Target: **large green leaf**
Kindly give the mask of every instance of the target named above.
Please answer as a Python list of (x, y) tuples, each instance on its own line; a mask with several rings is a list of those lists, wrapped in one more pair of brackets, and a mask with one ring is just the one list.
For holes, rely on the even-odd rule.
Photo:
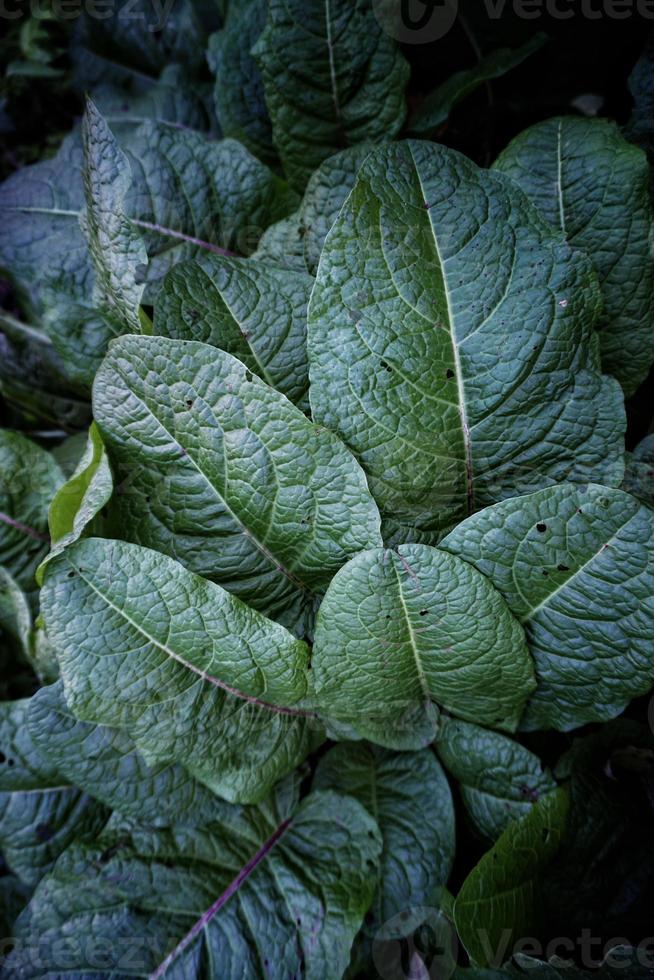
[(265, 24), (267, 12), (267, 0), (230, 0), (224, 27), (210, 37), (207, 55), (209, 66), (215, 76), (214, 97), (216, 113), (224, 135), (239, 140), (256, 156), (273, 165), (277, 156), (272, 143), (272, 129), (265, 101), (263, 83), (259, 69), (251, 53), (251, 49), (259, 37)]
[(97, 831), (107, 819), (108, 812), (67, 781), (38, 750), (29, 733), (27, 725), (28, 700), (0, 703), (0, 847), (10, 868), (27, 884), (35, 884), (67, 846), (81, 834)]
[(320, 761), (313, 780), (313, 789), (328, 790), (354, 797), (362, 803), (377, 823), (382, 836), (383, 846), (375, 897), (355, 952), (355, 961), (363, 965), (370, 965), (372, 940), (388, 920), (411, 912), (417, 907), (438, 904), (441, 889), (446, 885), (454, 860), (455, 826), (453, 800), (446, 777), (431, 751), (395, 752), (362, 743), (336, 745)]
[(565, 828), (570, 800), (565, 790), (559, 789), (543, 797), (525, 817), (509, 825), (492, 849), (485, 854), (463, 883), (454, 906), (454, 918), (458, 934), (472, 961), (480, 966), (500, 965), (492, 962), (499, 953), (500, 961), (512, 952), (514, 943), (527, 937), (537, 937), (544, 906), (541, 891), (544, 872), (558, 851)]
[(131, 955), (129, 976), (182, 980), (198, 976), (237, 980), (245, 977), (278, 980), (301, 976), (311, 980), (342, 977), (347, 965), (351, 944), (373, 896), (381, 844), (374, 821), (356, 800), (330, 792), (313, 792), (298, 806), (296, 792), (287, 780), (258, 807), (237, 807), (216, 801), (196, 827), (154, 831), (113, 823), (93, 844), (76, 846), (63, 855), (52, 874), (43, 882), (17, 925), (18, 945), (7, 965), (17, 980), (39, 977), (57, 969), (57, 942), (64, 928), (73, 952), (67, 967), (74, 977), (87, 977), (101, 957), (102, 973), (108, 976), (124, 975), (126, 955)]
[(224, 586), (271, 616), (282, 615), (300, 629), (336, 570), (360, 549), (380, 543), (378, 512), (357, 462), (330, 431), (316, 427), (281, 394), (265, 385), (234, 357), (209, 345), (154, 337), (126, 337), (113, 344), (94, 385), (94, 413), (120, 480), (128, 481), (113, 499), (117, 533), (179, 558), (186, 566)]
[(60, 664), (67, 702), (78, 719), (126, 729), (147, 761), (177, 762), (212, 789), (227, 798), (248, 801), (260, 800), (276, 780), (302, 761), (320, 735), (316, 721), (299, 704), (307, 692), (308, 648), (278, 624), (269, 621), (223, 589), (189, 572), (170, 558), (132, 544), (90, 538), (78, 542), (48, 566), (42, 593), (42, 609), (48, 634)]
[(649, 506), (654, 508), (654, 434), (648, 436), (639, 443), (632, 453), (628, 453), (626, 458), (625, 475), (622, 488)]
[(623, 138), (615, 125), (605, 120), (570, 117), (549, 119), (528, 129), (513, 140), (495, 163), (495, 167), (514, 179), (547, 220), (562, 233), (572, 247), (587, 252), (598, 274), (605, 306), (599, 325), (603, 368), (620, 381), (627, 395), (631, 394), (646, 377), (654, 359), (654, 258), (651, 253), (652, 217), (649, 189), (649, 168), (645, 154)]
[(327, 715), (351, 723), (360, 734), (379, 742), (376, 727), (386, 721), (388, 726), (406, 710), (435, 702), (461, 716), (490, 726), (513, 730), (518, 722), (526, 699), (535, 686), (532, 666), (523, 631), (500, 595), (484, 577), (466, 563), (428, 545), (402, 545), (396, 551), (377, 549), (360, 553), (335, 575), (318, 613), (312, 663), (318, 703)]
[(129, 133), (146, 121), (154, 121), (201, 132), (207, 130), (208, 122), (198, 86), (186, 76), (180, 65), (169, 64), (162, 72), (156, 84), (150, 86), (143, 92), (134, 94), (118, 86), (103, 85), (93, 89), (93, 100), (112, 131), (119, 139)]
[(63, 475), (53, 457), (42, 448), (18, 433), (0, 430), (0, 565), (4, 565), (22, 588), (28, 590), (34, 588), (34, 573), (40, 561), (45, 555), (49, 541), (47, 519), (49, 503), (63, 481)]
[(556, 788), (556, 784), (548, 771), (544, 771), (539, 758), (519, 743), (495, 732), (455, 719), (442, 719), (435, 746), (439, 758), (448, 771), (458, 782), (461, 796), (475, 829), (485, 838), (495, 841), (512, 821), (525, 815), (542, 795)]
[(73, 474), (58, 490), (50, 505), (48, 519), (51, 543), (50, 551), (37, 571), (37, 583), (42, 584), (45, 567), (49, 561), (82, 536), (97, 530), (98, 515), (111, 498), (113, 491), (113, 480), (104, 445), (96, 424), (92, 423), (89, 431), (85, 450)]
[(93, 305), (115, 324), (120, 332), (140, 332), (141, 326), (138, 312), (144, 289), (142, 270), (147, 263), (147, 255), (142, 238), (125, 213), (125, 199), (131, 184), (131, 175), (127, 159), (117, 143), (108, 125), (92, 101), (87, 98), (82, 130), (84, 154), (84, 168), (83, 172), (86, 206), (83, 225), (95, 274), (94, 281)]
[(466, 520), (442, 542), (442, 547), (472, 563), (494, 583), (525, 628), (539, 683), (525, 712), (523, 727), (570, 729), (591, 721), (607, 720), (619, 714), (631, 699), (648, 691), (654, 682), (654, 671), (649, 638), (654, 628), (654, 512), (623, 491), (596, 486), (561, 485), (500, 503)]
[(337, 432), (361, 460), (383, 513), (399, 526), (396, 541), (418, 537), (429, 544), (467, 514), (496, 500), (565, 479), (620, 483), (623, 467), (624, 410), (619, 385), (599, 373), (599, 358), (592, 327), (599, 308), (599, 289), (587, 257), (570, 249), (546, 224), (508, 177), (483, 171), (451, 149), (411, 140), (373, 151), (363, 164), (355, 186), (326, 240), (309, 309), (310, 396), (314, 419)]
[(270, 0), (267, 25), (253, 51), (262, 71), (266, 98), (273, 126), (273, 137), (287, 176), (293, 185), (302, 190), (313, 171), (331, 154), (357, 143), (392, 139), (400, 130), (406, 114), (404, 91), (409, 75), (408, 65), (395, 43), (381, 28), (367, 0)]
[(308, 275), (262, 264), (208, 254), (176, 265), (166, 277), (155, 307), (154, 333), (178, 339), (203, 341), (237, 356), (249, 368), (300, 406), (307, 406), (308, 372), (306, 345), (307, 306), (313, 281)]
[(65, 701), (62, 682), (37, 690), (29, 702), (25, 718), (30, 736), (43, 758), (47, 760), (73, 784), (114, 810), (151, 826), (167, 826), (194, 822), (199, 809), (204, 811), (213, 797), (209, 790), (194, 779), (180, 765), (156, 762), (148, 766), (126, 731), (77, 720)]
[(56, 667), (51, 658), (42, 630), (34, 627), (31, 602), (28, 597), (5, 568), (0, 565), (0, 668), (4, 674), (0, 687), (0, 692), (7, 700), (31, 694), (35, 685), (35, 674), (43, 683), (56, 677)]

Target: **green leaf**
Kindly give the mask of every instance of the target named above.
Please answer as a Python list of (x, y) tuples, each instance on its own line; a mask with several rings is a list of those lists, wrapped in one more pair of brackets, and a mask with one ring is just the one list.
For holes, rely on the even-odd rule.
[(222, 349), (234, 355), (270, 385), (304, 408), (308, 407), (308, 369), (306, 347), (307, 306), (313, 281), (309, 276), (261, 264), (207, 254), (196, 259), (176, 265), (165, 279), (155, 307), (155, 333), (177, 339), (201, 341)]
[[(57, 671), (41, 629), (33, 624), (32, 609), (28, 597), (4, 567), (0, 566), (0, 660), (5, 673), (6, 687), (3, 683), (3, 693), (5, 697), (14, 698), (18, 695), (31, 693), (34, 687), (34, 674), (43, 682), (48, 682), (57, 677)], [(30, 671), (22, 670), (29, 665)], [(19, 686), (24, 683), (24, 690)]]
[(536, 35), (527, 42), (516, 49), (500, 48), (485, 56), (474, 67), (456, 72), (429, 94), (410, 117), (406, 128), (411, 135), (424, 138), (434, 138), (457, 104), (476, 91), (486, 82), (500, 77), (521, 64), (534, 53), (542, 48), (547, 40), (547, 36), (541, 33)]
[(0, 561), (23, 589), (29, 590), (34, 587), (34, 572), (46, 553), (49, 540), (47, 530), (47, 515), (49, 503), (63, 481), (63, 475), (53, 457), (43, 449), (18, 433), (0, 430)]
[(76, 432), (72, 435), (65, 438), (59, 445), (54, 447), (51, 452), (67, 480), (73, 475), (87, 447), (88, 441), (88, 433), (85, 431)]
[(368, 717), (378, 724), (409, 708), (436, 702), (462, 717), (490, 726), (513, 730), (519, 721), (525, 701), (534, 686), (533, 669), (522, 630), (498, 592), (470, 565), (428, 545), (401, 545), (397, 551), (374, 549), (354, 557), (333, 579), (318, 613), (312, 663), (317, 702), (327, 715), (351, 723), (359, 733), (373, 740), (376, 732), (368, 726)]
[(471, 562), (495, 584), (525, 628), (538, 683), (522, 721), (525, 729), (553, 728), (567, 730), (592, 721), (603, 721), (617, 716), (632, 698), (647, 693), (654, 681), (654, 671), (647, 638), (654, 627), (654, 608), (651, 597), (654, 592), (654, 513), (625, 492), (604, 487), (561, 485), (497, 504), (465, 521), (441, 543), (443, 548)]
[(354, 186), (358, 170), (373, 148), (372, 143), (363, 143), (333, 155), (324, 162), (309, 179), (300, 207), (294, 214), (269, 228), (263, 234), (254, 258), (275, 263), (288, 269), (308, 272), (311, 276), (315, 276), (326, 237), (342, 206)]
[(229, 593), (191, 573), (169, 558), (135, 545), (98, 539), (83, 539), (50, 564), (42, 592), (42, 609), (47, 631), (59, 661), (67, 702), (77, 719), (125, 729), (147, 761), (177, 762), (219, 795), (245, 802), (260, 800), (275, 781), (302, 761), (320, 737), (319, 725), (299, 704), (307, 692), (308, 648), (279, 625), (267, 620)]
[(654, 435), (649, 435), (638, 444), (632, 453), (628, 453), (626, 458), (625, 475), (622, 488), (650, 507), (654, 508)]
[(623, 470), (624, 409), (619, 385), (601, 375), (593, 325), (599, 309), (599, 289), (588, 259), (563, 243), (507, 177), (481, 170), (453, 150), (423, 142), (409, 141), (374, 151), (363, 164), (355, 186), (327, 238), (309, 308), (310, 397), (314, 420), (337, 432), (360, 459), (383, 514), (399, 527), (395, 540), (417, 539), (431, 544), (467, 514), (503, 498), (566, 479), (620, 483)]
[(193, 778), (180, 765), (156, 762), (150, 767), (136, 749), (133, 741), (124, 730), (81, 721), (74, 716), (64, 699), (63, 686), (60, 682), (36, 692), (29, 702), (26, 720), (30, 735), (42, 756), (71, 782), (113, 810), (152, 826), (182, 825), (194, 822), (199, 811), (204, 812), (214, 799), (213, 794)]
[(49, 562), (82, 536), (91, 533), (96, 529), (98, 515), (111, 498), (113, 491), (113, 480), (103, 441), (94, 422), (89, 429), (85, 451), (74, 473), (58, 490), (50, 505), (49, 512), (49, 523), (51, 543), (50, 551), (38, 569), (36, 577), (38, 584), (42, 585), (45, 568)]
[(119, 534), (180, 559), (187, 567), (215, 581), (271, 616), (282, 615), (299, 629), (310, 623), (313, 608), (336, 570), (360, 549), (380, 543), (379, 516), (359, 465), (333, 434), (314, 425), (280, 393), (265, 385), (234, 357), (209, 345), (154, 337), (126, 337), (113, 344), (94, 386), (94, 412), (119, 481), (128, 481), (114, 499), (114, 524)]
[(484, 838), (495, 841), (512, 821), (525, 815), (543, 795), (556, 788), (556, 784), (548, 771), (543, 769), (539, 758), (522, 745), (502, 735), (456, 719), (443, 718), (435, 744), (438, 756), (450, 774), (457, 780), (462, 799), (474, 827)]
[(39, 752), (29, 734), (27, 726), (28, 700), (0, 703), (0, 846), (8, 866), (25, 884), (34, 885), (67, 846), (81, 834), (100, 830), (108, 815), (104, 808), (69, 784)]
[(266, 105), (262, 77), (251, 50), (265, 26), (267, 11), (267, 0), (232, 0), (229, 5), (224, 27), (210, 36), (207, 57), (210, 69), (215, 77), (214, 94), (215, 111), (224, 135), (238, 140), (252, 153), (266, 163), (275, 164), (276, 156), (272, 141), (272, 128)]
[(537, 936), (543, 905), (540, 889), (544, 872), (559, 848), (567, 819), (569, 800), (566, 791), (559, 789), (543, 797), (525, 817), (509, 825), (492, 849), (485, 854), (463, 883), (454, 905), (455, 924), (460, 938), (473, 963), (481, 966), (500, 965), (495, 959), (511, 953), (514, 943), (527, 936)]
[(654, 359), (654, 259), (651, 254), (652, 214), (649, 191), (649, 167), (644, 153), (624, 140), (615, 124), (604, 120), (564, 117), (542, 122), (520, 134), (497, 159), (495, 167), (515, 180), (547, 220), (562, 233), (572, 247), (583, 251), (589, 256), (598, 274), (605, 306), (599, 325), (603, 369), (618, 378), (627, 396), (632, 394), (646, 377)]
[(274, 141), (286, 173), (293, 186), (303, 189), (312, 173), (327, 157), (348, 146), (366, 141), (392, 140), (401, 129), (406, 113), (404, 93), (410, 69), (394, 40), (382, 30), (368, 0), (270, 0), (267, 25), (252, 52), (261, 68), (269, 112), (272, 120)]
[(285, 782), (258, 807), (236, 807), (217, 801), (194, 831), (141, 829), (114, 823), (91, 844), (72, 847), (59, 861), (52, 874), (41, 885), (16, 927), (19, 943), (7, 966), (23, 979), (57, 970), (57, 940), (65, 928), (73, 953), (66, 966), (77, 976), (87, 976), (92, 968), (91, 954), (101, 948), (103, 974), (123, 974), (126, 950), (131, 950), (130, 976), (189, 978), (205, 974), (227, 980), (261, 976), (276, 980), (302, 976), (310, 980), (341, 977), (347, 966), (352, 940), (372, 899), (381, 845), (375, 823), (358, 801), (329, 792), (312, 793), (298, 805), (296, 792)]
[(455, 831), (454, 807), (447, 779), (431, 751), (395, 752), (360, 743), (336, 745), (320, 760), (313, 781), (313, 790), (329, 790), (356, 798), (376, 821), (382, 836), (383, 846), (375, 896), (355, 951), (356, 960), (363, 965), (370, 964), (372, 941), (388, 919), (411, 912), (418, 906), (429, 906), (435, 904), (449, 877), (454, 859)]
[(82, 129), (84, 153), (84, 182), (86, 205), (84, 228), (95, 273), (93, 305), (100, 311), (122, 332), (141, 332), (138, 311), (144, 291), (143, 276), (138, 273), (147, 263), (147, 255), (143, 241), (125, 213), (125, 199), (131, 184), (131, 174), (127, 159), (119, 147), (106, 122), (92, 101), (87, 97)]

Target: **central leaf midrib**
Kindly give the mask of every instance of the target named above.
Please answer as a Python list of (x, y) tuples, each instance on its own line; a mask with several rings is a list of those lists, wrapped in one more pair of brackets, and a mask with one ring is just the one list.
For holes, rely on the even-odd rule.
[[(441, 252), (437, 234), (428, 211), (427, 217), (441, 274), (447, 309), (449, 332), (452, 348), (454, 370), (457, 386), (458, 400), (464, 450), (464, 461), (466, 473), (466, 500), (468, 516), (474, 512), (474, 479), (471, 437), (471, 428), (469, 422), (465, 389), (461, 360), (455, 330), (455, 323), (450, 292), (446, 274), (445, 265)], [(427, 197), (413, 149), (409, 142), (409, 150), (419, 185), (423, 201), (427, 202)]]
[(270, 852), (291, 825), (294, 818), (290, 817), (280, 823), (273, 833), (267, 838), (256, 853), (243, 866), (236, 876), (213, 904), (200, 917), (186, 934), (150, 976), (148, 980), (158, 980), (165, 975), (168, 969), (174, 962), (193, 942), (206, 928), (215, 916), (257, 868)]
[(144, 638), (163, 653), (206, 681), (223, 690), (233, 696), (262, 708), (278, 713), (307, 716), (307, 712), (292, 708), (273, 705), (254, 696), (247, 695), (187, 661), (179, 654), (154, 637), (139, 623), (135, 620), (122, 608), (118, 606), (86, 577), (80, 569), (69, 562), (81, 579), (91, 590), (128, 623)]
[(398, 595), (407, 626), (410, 647), (414, 658), (418, 678), (425, 700), (430, 703), (432, 698), (416, 644), (413, 629), (404, 597), (401, 578), (396, 563), (395, 557), (393, 556), (392, 563), (398, 586)]
[[(310, 596), (314, 594), (312, 589), (294, 574), (291, 570), (286, 568), (272, 552), (261, 542), (257, 538), (232, 509), (219, 491), (185, 446), (185, 452), (184, 459), (188, 460), (222, 504), (240, 530), (252, 543), (275, 569), (282, 573), (286, 578), (302, 592)], [(179, 444), (179, 440), (174, 436), (150, 407), (133, 388), (129, 386), (128, 379), (118, 371), (117, 372), (125, 383), (128, 389), (174, 443)]]

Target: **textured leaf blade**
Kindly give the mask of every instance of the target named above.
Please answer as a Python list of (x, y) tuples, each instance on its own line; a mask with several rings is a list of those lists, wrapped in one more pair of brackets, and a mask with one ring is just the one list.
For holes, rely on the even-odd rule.
[(510, 952), (515, 941), (527, 936), (538, 936), (537, 926), (543, 909), (540, 891), (543, 873), (557, 852), (565, 829), (569, 803), (568, 793), (561, 789), (544, 796), (523, 819), (509, 825), (495, 845), (481, 860), (464, 882), (454, 904), (454, 917), (458, 933), (472, 961), (480, 966), (491, 966), (490, 959), (497, 949)]
[(598, 324), (604, 369), (619, 380), (627, 395), (631, 395), (646, 377), (654, 359), (654, 259), (651, 254), (652, 216), (649, 189), (649, 168), (645, 154), (626, 142), (615, 125), (605, 120), (564, 117), (541, 122), (517, 136), (495, 162), (495, 167), (514, 179), (550, 223), (562, 232), (571, 246), (587, 253), (598, 273), (604, 305), (603, 315)]
[(54, 459), (43, 449), (22, 435), (0, 429), (0, 564), (4, 565), (22, 588), (28, 590), (34, 587), (34, 574), (40, 561), (44, 557), (49, 539), (47, 531), (47, 514), (49, 503), (63, 481), (63, 475)]
[(270, 385), (302, 407), (307, 406), (308, 370), (306, 347), (307, 309), (312, 280), (309, 276), (277, 268), (214, 255), (205, 256), (176, 265), (166, 277), (155, 307), (155, 334), (173, 338), (207, 343), (233, 354)]
[(348, 722), (361, 734), (375, 740), (375, 732), (368, 720), (389, 721), (403, 710), (434, 701), (462, 717), (509, 730), (515, 729), (526, 699), (534, 686), (533, 671), (523, 632), (499, 594), (482, 575), (472, 573), (470, 566), (426, 545), (402, 545), (396, 550), (370, 550), (355, 557), (335, 576), (318, 613), (312, 664), (317, 701), (326, 714)]
[(608, 720), (621, 712), (630, 699), (648, 691), (654, 680), (648, 637), (652, 630), (654, 513), (624, 492), (604, 487), (563, 485), (499, 503), (461, 524), (442, 543), (443, 548), (465, 559), (490, 578), (524, 626), (535, 667), (538, 684), (522, 721), (525, 728), (555, 728), (567, 730), (591, 721)]
[(367, 0), (313, 0), (309, 2), (270, 0), (266, 27), (253, 50), (262, 72), (266, 98), (273, 126), (273, 138), (287, 175), (293, 186), (302, 189), (313, 172), (329, 156), (354, 143), (392, 139), (400, 131), (406, 112), (404, 94), (409, 72), (407, 63), (393, 40), (382, 30)]
[(79, 836), (99, 830), (108, 817), (107, 811), (66, 781), (40, 752), (29, 734), (27, 726), (28, 700), (0, 703), (0, 747), (2, 762), (0, 769), (0, 847), (10, 868), (28, 885), (34, 885), (67, 846)]
[(102, 115), (91, 100), (87, 98), (82, 130), (84, 154), (84, 184), (86, 205), (84, 228), (95, 272), (94, 293), (94, 304), (119, 326), (122, 331), (140, 332), (141, 328), (138, 312), (144, 290), (142, 270), (147, 264), (147, 255), (143, 241), (125, 213), (124, 204), (131, 182), (129, 164)]
[(337, 431), (362, 462), (383, 514), (401, 526), (398, 540), (419, 539), (431, 543), (466, 514), (502, 498), (563, 479), (599, 479), (612, 485), (621, 481), (624, 411), (618, 385), (601, 375), (592, 329), (600, 305), (597, 284), (587, 259), (566, 247), (507, 178), (482, 171), (454, 151), (428, 143), (407, 142), (374, 151), (363, 164), (355, 186), (327, 238), (309, 310), (310, 397), (314, 419)]
[(47, 630), (59, 661), (67, 702), (78, 719), (126, 729), (147, 761), (176, 761), (220, 795), (247, 801), (260, 799), (274, 782), (300, 762), (320, 738), (319, 725), (298, 705), (307, 692), (307, 647), (278, 624), (268, 621), (229, 593), (191, 573), (171, 559), (133, 544), (84, 538), (49, 565), (42, 594), (42, 608)]
[(272, 140), (272, 129), (265, 101), (263, 82), (258, 66), (251, 52), (265, 25), (267, 10), (266, 0), (233, 0), (229, 5), (223, 29), (210, 36), (207, 56), (210, 67), (215, 77), (214, 98), (216, 113), (224, 135), (238, 140), (264, 162), (275, 163), (276, 155)]
[(431, 751), (395, 752), (362, 743), (337, 745), (320, 759), (313, 781), (314, 791), (327, 789), (356, 798), (375, 820), (381, 833), (383, 844), (376, 893), (355, 953), (357, 963), (370, 966), (371, 946), (374, 937), (388, 920), (410, 912), (417, 906), (429, 906), (437, 902), (441, 890), (447, 883), (454, 858), (455, 826), (454, 807), (447, 779)]
[(179, 765), (162, 763), (148, 766), (138, 752), (128, 734), (122, 730), (80, 721), (75, 717), (65, 701), (62, 682), (58, 682), (37, 692), (29, 701), (26, 722), (30, 737), (40, 752), (66, 779), (115, 811), (152, 826), (182, 825), (195, 822), (197, 815), (213, 804), (214, 797), (204, 786), (196, 781)]
[[(298, 807), (296, 795), (284, 783), (258, 807), (233, 807), (219, 801), (193, 833), (110, 827), (91, 845), (72, 848), (59, 862), (53, 874), (41, 886), (16, 927), (22, 942), (8, 965), (21, 980), (36, 976), (34, 943), (45, 953), (47, 969), (54, 964), (53, 939), (60, 934), (63, 922), (75, 921), (75, 935), (96, 941), (74, 943), (77, 958), (70, 968), (84, 976), (90, 967), (87, 950), (100, 943), (107, 948), (106, 969), (120, 972), (121, 954), (128, 943), (136, 955), (133, 976), (176, 978), (196, 976), (208, 962), (218, 964), (223, 980), (264, 975), (276, 980), (303, 974), (311, 980), (342, 976), (346, 968), (352, 941), (372, 898), (381, 844), (375, 824), (358, 801), (329, 792), (312, 793)], [(252, 938), (252, 924), (257, 922), (256, 939)]]
[(625, 477), (621, 488), (635, 497), (654, 509), (654, 435), (650, 435), (641, 441), (632, 453), (627, 454), (625, 470)]
[(262, 383), (231, 355), (207, 345), (160, 338), (126, 338), (114, 344), (94, 384), (94, 412), (119, 480), (129, 478), (123, 493), (116, 496), (115, 523), (119, 534), (179, 558), (192, 570), (216, 581), (271, 616), (284, 615), (289, 623), (303, 625), (336, 569), (360, 549), (380, 542), (378, 513), (359, 465), (332, 433), (318, 428), (281, 395)]
[(485, 838), (495, 842), (511, 821), (526, 815), (539, 798), (557, 787), (550, 774), (542, 768), (539, 758), (519, 743), (495, 732), (456, 719), (448, 718), (442, 720), (435, 746), (439, 758), (450, 774), (458, 781), (460, 793), (475, 829)]

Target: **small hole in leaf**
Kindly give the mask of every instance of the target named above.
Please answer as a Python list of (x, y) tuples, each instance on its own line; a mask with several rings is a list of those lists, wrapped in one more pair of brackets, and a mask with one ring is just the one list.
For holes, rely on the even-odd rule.
[(546, 577), (550, 574), (549, 573), (548, 570), (544, 569), (542, 571), (542, 575)]
[(450, 379), (454, 378), (455, 374), (455, 373), (452, 369), (448, 369), (446, 372), (446, 376), (449, 380)]
[(419, 613), (420, 616), (424, 616), (428, 614), (428, 610), (426, 609), (422, 609)]
[(4, 753), (1, 750), (0, 753), (0, 764), (2, 764), (6, 761), (6, 757)]
[(569, 570), (569, 566), (566, 565), (562, 563), (561, 563), (557, 565), (557, 570), (561, 572), (565, 572)]
[(73, 571), (71, 571), (67, 573), (67, 577), (69, 578), (73, 578), (74, 577), (76, 573)]
[(381, 363), (381, 367), (385, 369), (385, 370), (389, 372), (393, 370), (392, 369), (388, 363), (382, 359)]
[(187, 399), (186, 402), (186, 404), (188, 408), (192, 408), (194, 403), (195, 402), (191, 399)]
[(543, 533), (547, 530), (547, 525), (544, 523), (538, 523), (536, 526), (538, 532)]
[(7, 764), (10, 768), (14, 767), (15, 763), (14, 759), (12, 758), (8, 758), (7, 763)]

